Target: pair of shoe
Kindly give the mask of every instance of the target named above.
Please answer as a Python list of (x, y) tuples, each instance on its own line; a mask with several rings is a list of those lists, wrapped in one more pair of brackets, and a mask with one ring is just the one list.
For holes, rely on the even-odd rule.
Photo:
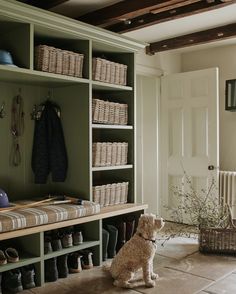
[(93, 268), (93, 259), (92, 257), (93, 253), (89, 250), (81, 250), (77, 252), (83, 257), (81, 259), (82, 269), (89, 269)]
[(44, 233), (44, 254), (46, 254), (50, 253), (54, 251), (57, 251), (62, 249), (62, 245), (58, 229), (53, 231), (49, 231)]
[(79, 252), (76, 252), (69, 254), (68, 259), (68, 264), (69, 272), (72, 273), (78, 273), (82, 271), (82, 264), (81, 260), (82, 256)]
[(72, 273), (78, 273), (82, 271), (82, 269), (89, 269), (93, 268), (93, 261), (92, 257), (93, 253), (89, 250), (83, 250), (69, 254), (68, 259), (68, 264), (69, 272)]
[(14, 269), (9, 271), (4, 272), (2, 276), (2, 288), (8, 293), (17, 293), (23, 291), (23, 289), (30, 289), (35, 287), (35, 270), (33, 265), (29, 265), (18, 269)]
[(56, 230), (55, 230), (51, 232), (46, 232), (44, 236), (44, 253), (47, 254), (53, 251), (57, 251), (62, 249), (63, 248), (68, 248), (73, 246), (79, 245), (83, 243), (83, 236), (81, 231), (73, 231), (73, 227), (69, 227), (60, 231)]
[(81, 231), (76, 229), (75, 227), (71, 226), (72, 227), (68, 227), (62, 230), (61, 235), (62, 244), (63, 248), (66, 248), (79, 245), (83, 243), (83, 236)]
[(8, 262), (11, 263), (18, 262), (19, 260), (19, 255), (16, 249), (10, 247), (6, 249), (5, 252), (2, 250), (0, 250), (0, 265), (4, 265), (8, 263)]
[(72, 239), (72, 234), (66, 233), (62, 232), (64, 231), (53, 230), (52, 232), (46, 232), (44, 236), (44, 253), (47, 254), (53, 251), (58, 251), (62, 249), (63, 248), (67, 248), (73, 246)]
[(102, 257), (103, 261), (107, 260), (107, 258), (113, 258), (116, 254), (116, 249), (118, 234), (118, 230), (115, 226), (108, 224), (102, 229)]

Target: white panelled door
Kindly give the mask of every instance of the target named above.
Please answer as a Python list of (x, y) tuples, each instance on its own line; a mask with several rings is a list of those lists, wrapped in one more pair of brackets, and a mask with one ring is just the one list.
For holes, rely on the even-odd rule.
[(161, 165), (160, 169), (161, 201), (161, 215), (167, 219), (170, 219), (170, 212), (167, 208), (173, 208), (176, 204), (176, 197), (174, 197), (171, 187), (183, 183), (183, 168), (191, 178), (195, 189), (206, 188), (209, 179), (209, 166), (214, 166), (214, 170), (210, 174), (216, 177), (219, 164), (219, 140), (218, 136), (219, 132), (218, 121), (218, 68), (175, 74), (163, 77), (161, 81), (161, 102), (160, 111), (161, 115), (160, 126), (160, 161)]

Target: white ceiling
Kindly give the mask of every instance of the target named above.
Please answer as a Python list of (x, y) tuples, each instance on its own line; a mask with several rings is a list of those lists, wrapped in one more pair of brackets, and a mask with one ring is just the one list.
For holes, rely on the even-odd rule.
[[(212, 28), (236, 22), (236, 3), (228, 6), (210, 11), (174, 20), (165, 22), (123, 34), (132, 38), (149, 43), (178, 36)], [(120, 1), (121, 0), (69, 0), (63, 4), (59, 5), (52, 10), (67, 16), (75, 17)], [(202, 48), (207, 48), (212, 46), (230, 44), (236, 44), (236, 38), (230, 38), (232, 39), (190, 47), (180, 50), (190, 50)]]
[(124, 35), (147, 42), (153, 42), (194, 32), (208, 29), (236, 22), (236, 3), (228, 6), (199, 14), (194, 15), (162, 23), (145, 28), (130, 32)]

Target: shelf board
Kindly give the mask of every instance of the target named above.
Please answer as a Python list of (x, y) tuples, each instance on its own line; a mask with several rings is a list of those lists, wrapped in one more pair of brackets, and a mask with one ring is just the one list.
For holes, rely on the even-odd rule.
[(46, 260), (55, 257), (74, 252), (88, 248), (100, 245), (100, 241), (85, 241), (80, 245), (78, 245), (67, 248), (64, 248), (60, 250), (49, 253), (44, 255), (44, 260)]
[(104, 82), (96, 81), (92, 81), (92, 85), (94, 90), (103, 90), (103, 91), (105, 90), (112, 91), (110, 90), (115, 91), (119, 90), (132, 91), (133, 89), (133, 88), (129, 86), (125, 86), (114, 84), (112, 84)]
[(122, 165), (112, 166), (96, 167), (92, 167), (92, 171), (94, 172), (99, 171), (114, 170), (125, 169), (132, 169), (133, 167), (133, 165), (132, 164), (128, 164), (126, 165)]
[(0, 66), (0, 77), (1, 81), (28, 84), (44, 85), (57, 86), (61, 86), (70, 84), (83, 83), (89, 83), (89, 79), (80, 78), (69, 76), (51, 73), (33, 70), (23, 68), (1, 65)]
[(37, 263), (41, 261), (41, 258), (39, 257), (35, 257), (24, 255), (25, 256), (20, 256), (20, 258), (18, 262), (10, 263), (8, 263), (5, 265), (0, 266), (0, 272), (4, 272), (10, 270), (20, 267), (22, 267), (31, 264)]
[(115, 125), (103, 124), (99, 124), (93, 123), (92, 126), (92, 128), (97, 129), (113, 129), (132, 130), (133, 128), (133, 126), (129, 125)]

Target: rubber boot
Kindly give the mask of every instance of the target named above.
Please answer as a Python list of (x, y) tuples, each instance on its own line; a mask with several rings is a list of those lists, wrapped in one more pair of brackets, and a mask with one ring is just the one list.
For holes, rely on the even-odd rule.
[(130, 240), (134, 233), (135, 224), (135, 220), (134, 219), (130, 221), (127, 221), (126, 224), (126, 243), (129, 239)]
[(109, 232), (103, 228), (102, 231), (102, 260), (105, 261), (106, 261), (108, 256), (108, 252), (107, 249), (108, 251), (109, 236)]
[(117, 226), (118, 232), (118, 237), (117, 241), (116, 252), (118, 252), (125, 243), (126, 241), (126, 223), (124, 221), (120, 222)]
[(108, 233), (109, 231), (109, 237), (108, 248), (107, 253), (108, 251), (108, 258), (114, 258), (114, 257), (116, 254), (116, 250), (118, 235), (118, 231), (116, 227), (112, 225), (108, 225), (106, 226)]
[(58, 256), (57, 259), (57, 263), (58, 277), (61, 278), (66, 278), (68, 276), (69, 272), (68, 266), (67, 264), (68, 258), (68, 254), (66, 254), (64, 255)]
[(93, 268), (93, 259), (92, 257), (93, 253), (89, 250), (83, 250), (79, 251), (79, 254), (83, 255), (82, 256), (81, 262), (82, 266), (82, 269), (89, 269)]

